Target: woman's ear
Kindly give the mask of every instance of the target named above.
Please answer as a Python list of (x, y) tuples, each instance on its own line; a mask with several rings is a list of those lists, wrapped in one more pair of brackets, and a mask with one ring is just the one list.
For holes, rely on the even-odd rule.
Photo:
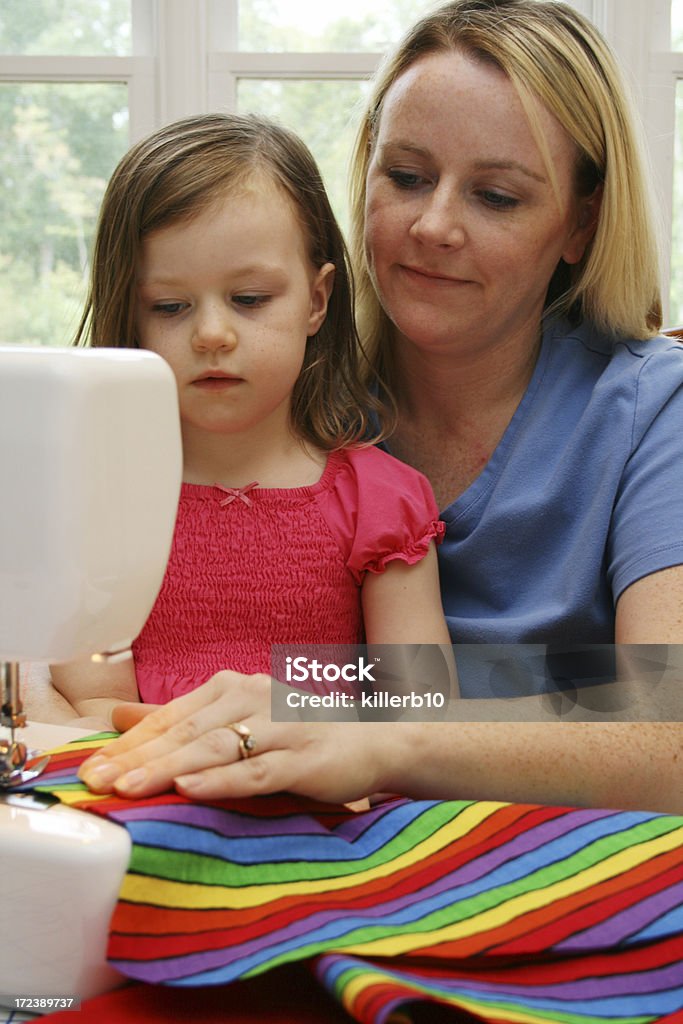
[(579, 199), (577, 203), (576, 225), (561, 256), (567, 264), (577, 264), (583, 257), (586, 249), (594, 235), (598, 224), (603, 192), (603, 185), (598, 185), (590, 196)]
[(307, 336), (310, 337), (316, 334), (325, 320), (329, 300), (333, 290), (335, 270), (334, 264), (327, 262), (319, 269), (312, 283), (311, 290), (311, 311), (309, 316)]

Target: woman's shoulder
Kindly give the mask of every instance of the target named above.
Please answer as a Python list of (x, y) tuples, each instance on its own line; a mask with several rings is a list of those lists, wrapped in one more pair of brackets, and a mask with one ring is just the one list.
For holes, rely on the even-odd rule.
[(670, 361), (672, 366), (683, 367), (683, 341), (678, 337), (662, 333), (646, 339), (641, 339), (614, 334), (600, 329), (587, 320), (575, 327), (571, 327), (565, 322), (558, 323), (551, 332), (550, 343), (556, 345), (563, 344), (571, 346), (578, 356), (582, 352), (592, 356), (601, 357), (606, 366), (612, 366), (622, 369), (629, 365), (637, 374), (644, 362), (655, 359), (659, 362), (663, 360)]
[(656, 422), (667, 445), (680, 445), (680, 424), (683, 413), (683, 347), (680, 340), (663, 335), (643, 340), (611, 335), (587, 323), (574, 329), (556, 333), (548, 339), (546, 358), (538, 406), (547, 419), (549, 409), (562, 409), (562, 420), (556, 430), (562, 430), (565, 439), (575, 439), (583, 433), (587, 446), (599, 438), (618, 449), (614, 454), (629, 456)]
[(548, 341), (550, 356), (547, 376), (548, 384), (556, 379), (561, 387), (583, 383), (596, 392), (598, 397), (618, 392), (632, 402), (665, 402), (675, 392), (683, 388), (683, 343), (677, 338), (661, 334), (648, 339), (638, 339), (619, 336), (600, 330), (590, 323), (583, 323), (574, 329), (562, 324), (557, 326)]

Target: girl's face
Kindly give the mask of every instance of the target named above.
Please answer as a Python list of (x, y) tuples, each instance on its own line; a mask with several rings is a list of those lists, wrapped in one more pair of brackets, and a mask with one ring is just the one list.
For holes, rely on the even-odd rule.
[(496, 345), (516, 339), (524, 346), (535, 346), (548, 285), (560, 258), (572, 264), (580, 260), (593, 231), (593, 206), (574, 197), (575, 150), (567, 134), (545, 108), (536, 104), (539, 125), (545, 137), (560, 193), (556, 195), (521, 103), (511, 81), (498, 69), (453, 51), (423, 57), (395, 81), (385, 98), (367, 180), (366, 245), (371, 273), (383, 307), (397, 329), (398, 337), (427, 352), (458, 353), (465, 359), (492, 352)]
[(306, 239), (292, 202), (273, 182), (261, 177), (219, 200), (193, 218), (156, 230), (143, 239), (138, 261), (135, 312), (136, 336), (141, 347), (160, 354), (170, 365), (176, 378), (184, 437), (200, 432), (236, 434), (256, 431), (263, 445), (289, 431), (290, 398), (302, 366), (308, 337), (316, 333), (324, 320), (334, 275), (331, 263), (317, 270), (308, 259)]

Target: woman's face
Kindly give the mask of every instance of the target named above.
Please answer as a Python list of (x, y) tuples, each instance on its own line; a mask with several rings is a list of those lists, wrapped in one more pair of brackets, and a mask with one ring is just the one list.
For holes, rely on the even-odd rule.
[(477, 356), (505, 342), (535, 345), (548, 285), (560, 258), (572, 264), (580, 260), (593, 231), (595, 202), (574, 199), (575, 150), (570, 139), (552, 115), (538, 103), (536, 112), (556, 175), (559, 195), (554, 189), (518, 95), (508, 78), (497, 68), (452, 50), (423, 57), (396, 80), (386, 95), (368, 173), (366, 211), (366, 246), (372, 276), (382, 304), (401, 337), (426, 351)]

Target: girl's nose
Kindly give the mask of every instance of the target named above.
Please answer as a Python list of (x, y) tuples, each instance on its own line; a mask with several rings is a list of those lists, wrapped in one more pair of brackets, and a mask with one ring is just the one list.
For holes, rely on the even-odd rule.
[(451, 248), (460, 248), (464, 244), (466, 236), (463, 214), (462, 203), (448, 191), (439, 192), (438, 188), (425, 198), (411, 227), (410, 232), (416, 239), (428, 245)]
[(194, 348), (198, 351), (216, 351), (221, 349), (232, 350), (237, 344), (237, 336), (229, 309), (222, 303), (214, 303), (198, 310), (195, 321), (192, 342)]

